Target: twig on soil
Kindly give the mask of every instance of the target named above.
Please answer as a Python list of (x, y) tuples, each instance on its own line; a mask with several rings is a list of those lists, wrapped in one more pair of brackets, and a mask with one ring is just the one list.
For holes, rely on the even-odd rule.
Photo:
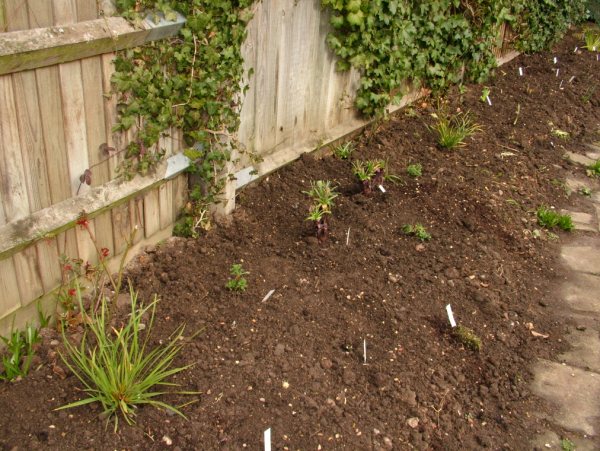
[(510, 150), (514, 152), (520, 152), (516, 149), (512, 148), (511, 147), (499, 144), (498, 145), (499, 147), (504, 148), (508, 150)]
[(350, 231), (350, 227), (349, 226), (347, 233), (346, 242), (346, 246), (350, 245), (349, 244)]
[(440, 402), (439, 409), (434, 406), (431, 406), (434, 411), (436, 412), (437, 418), (437, 426), (439, 431), (439, 417), (444, 405), (445, 399), (450, 390), (448, 389), (446, 389), (442, 398)]
[(517, 106), (516, 114), (515, 121), (514, 119), (513, 125), (516, 126), (519, 118), (520, 110), (520, 102)]

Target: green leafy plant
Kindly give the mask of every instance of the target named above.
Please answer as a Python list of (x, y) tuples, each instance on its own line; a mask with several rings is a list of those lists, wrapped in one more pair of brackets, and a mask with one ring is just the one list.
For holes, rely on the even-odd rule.
[(567, 438), (563, 438), (560, 443), (561, 449), (563, 451), (575, 451), (576, 448), (574, 443), (569, 439)]
[(460, 83), (466, 79), (480, 83), (490, 76), (496, 64), (494, 49), (503, 45), (499, 40), (501, 26), (508, 22), (515, 36), (512, 43), (524, 52), (536, 51), (549, 46), (568, 29), (569, 25), (584, 17), (584, 0), (531, 2), (527, 0), (462, 2), (453, 0), (435, 0), (424, 2), (409, 2), (387, 1), (370, 2), (357, 0), (322, 0), (322, 4), (332, 11), (330, 22), (334, 30), (328, 37), (328, 43), (339, 59), (337, 66), (339, 70), (357, 69), (361, 76), (356, 102), (357, 108), (366, 115), (384, 115), (388, 104), (397, 104), (409, 90), (408, 83), (440, 91), (455, 83)]
[(482, 95), (481, 93), (480, 100), (483, 102), (487, 102), (487, 100), (491, 91), (489, 87), (484, 87), (482, 90)]
[(29, 372), (36, 348), (40, 340), (37, 327), (27, 324), (24, 331), (17, 330), (12, 327), (9, 336), (0, 336), (0, 339), (6, 348), (3, 352), (2, 361), (2, 369), (0, 371), (0, 380), (5, 381), (10, 381), (18, 377), (25, 377)]
[(580, 194), (587, 197), (591, 196), (592, 192), (592, 190), (588, 187), (581, 187), (579, 191)]
[(409, 224), (405, 224), (402, 228), (403, 233), (407, 235), (415, 236), (421, 241), (427, 241), (431, 239), (431, 234), (429, 234), (424, 226), (419, 223), (413, 225)]
[(354, 150), (355, 148), (354, 143), (350, 141), (347, 142), (334, 147), (333, 150), (333, 154), (338, 158), (344, 160), (348, 159)]
[(410, 164), (407, 168), (407, 174), (412, 177), (417, 178), (415, 177), (420, 177), (422, 174), (422, 166), (419, 162), (415, 164)]
[[(92, 311), (85, 323), (85, 334), (79, 346), (72, 344), (63, 329), (63, 340), (67, 355), (60, 354), (64, 363), (83, 385), (87, 397), (60, 407), (59, 410), (85, 405), (97, 402), (102, 405), (104, 415), (114, 419), (115, 432), (118, 428), (119, 412), (128, 424), (134, 423), (135, 411), (139, 406), (148, 405), (169, 410), (185, 418), (182, 412), (176, 407), (157, 399), (165, 393), (164, 388), (178, 385), (167, 381), (170, 377), (187, 369), (192, 365), (173, 367), (173, 361), (182, 349), (184, 326), (177, 328), (163, 344), (150, 350), (149, 340), (155, 316), (157, 298), (145, 306), (138, 306), (136, 293), (130, 287), (131, 313), (127, 318), (125, 324), (117, 328), (108, 326), (108, 303), (106, 297), (101, 301), (98, 314)], [(82, 312), (81, 290), (77, 289), (77, 295)], [(178, 390), (176, 393), (190, 395), (198, 393)]]
[(371, 194), (376, 187), (382, 185), (385, 178), (385, 171), (386, 165), (383, 160), (365, 160), (367, 161), (358, 160), (353, 162), (352, 167), (353, 173), (358, 179), (362, 186), (363, 194)]
[(317, 239), (321, 242), (327, 240), (329, 229), (327, 215), (332, 215), (333, 201), (338, 195), (330, 181), (325, 181), (320, 180), (316, 181), (311, 181), (311, 190), (302, 192), (312, 198), (314, 204), (310, 207), (308, 216), (306, 219), (314, 222)]
[(465, 145), (465, 139), (482, 130), (481, 126), (474, 122), (470, 112), (460, 112), (452, 116), (447, 115), (445, 112), (441, 111), (435, 115), (437, 122), (429, 128), (437, 134), (438, 139), (438, 143), (441, 147), (451, 149)]
[(592, 177), (596, 177), (600, 176), (600, 158), (593, 163), (587, 166), (587, 171), (588, 176)]
[(569, 139), (570, 135), (568, 132), (558, 129), (552, 129), (551, 134), (561, 139), (565, 140)]
[(173, 230), (173, 235), (189, 238), (198, 238), (203, 231), (206, 232), (212, 228), (212, 224), (210, 212), (211, 197), (204, 196), (201, 187), (197, 185), (193, 188), (189, 194), (189, 199), (182, 211), (180, 217), (175, 224)]
[(462, 325), (458, 325), (457, 327), (453, 328), (453, 334), (461, 344), (462, 344), (467, 348), (477, 352), (481, 351), (482, 343), (481, 338), (477, 336), (473, 330), (469, 328)]
[(250, 273), (243, 269), (242, 264), (232, 264), (230, 269), (230, 273), (231, 277), (226, 284), (226, 288), (232, 291), (241, 292), (246, 290), (247, 286), (247, 281), (244, 276)]
[(539, 225), (545, 228), (550, 229), (557, 227), (565, 231), (570, 231), (574, 229), (574, 226), (570, 215), (562, 215), (553, 210), (543, 206), (540, 206), (536, 212), (537, 220)]

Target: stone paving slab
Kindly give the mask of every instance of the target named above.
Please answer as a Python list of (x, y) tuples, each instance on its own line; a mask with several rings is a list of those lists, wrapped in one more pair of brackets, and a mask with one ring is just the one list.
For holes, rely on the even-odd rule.
[(593, 164), (596, 161), (593, 159), (588, 157), (588, 156), (572, 152), (571, 153), (570, 151), (566, 153), (566, 157), (572, 162), (586, 166)]
[(588, 274), (583, 274), (579, 273), (572, 276), (567, 283), (563, 284), (560, 290), (562, 298), (568, 306), (573, 310), (581, 312), (591, 312), (600, 315), (600, 276), (596, 276)]
[(533, 393), (551, 402), (557, 408), (552, 418), (556, 424), (566, 429), (593, 436), (600, 430), (600, 380), (600, 374), (586, 371), (567, 365), (543, 360), (539, 360), (533, 369), (534, 375), (534, 380), (531, 386)]
[(567, 214), (571, 216), (574, 225), (576, 230), (590, 231), (594, 232), (598, 231), (597, 219), (595, 214), (591, 214), (582, 212), (575, 212), (567, 210), (562, 210), (561, 214)]
[(584, 244), (563, 246), (561, 253), (562, 259), (571, 270), (581, 272), (600, 275), (600, 240), (591, 244)]
[(600, 339), (598, 331), (592, 328), (588, 328), (582, 331), (577, 330), (573, 330), (570, 334), (565, 337), (567, 342), (573, 347), (569, 351), (559, 356), (559, 360), (563, 361), (569, 365), (575, 367), (585, 370), (589, 370), (600, 373)]

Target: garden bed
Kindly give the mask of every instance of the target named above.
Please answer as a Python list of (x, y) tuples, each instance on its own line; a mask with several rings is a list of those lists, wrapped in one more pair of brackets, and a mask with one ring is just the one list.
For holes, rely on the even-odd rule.
[[(52, 410), (81, 397), (80, 385), (72, 375), (61, 378), (64, 364), (48, 362), (53, 354), (49, 339), (40, 352), (39, 368), (21, 381), (0, 384), (0, 445), (5, 449), (163, 449), (260, 449), (264, 430), (270, 428), (275, 449), (477, 449), (523, 449), (536, 432), (545, 428), (549, 407), (529, 393), (529, 365), (537, 358), (548, 358), (563, 350), (566, 325), (558, 316), (555, 286), (562, 280), (557, 248), (568, 235), (560, 231), (558, 240), (538, 227), (534, 211), (541, 205), (560, 207), (578, 202), (578, 194), (565, 192), (565, 175), (582, 171), (563, 158), (565, 151), (584, 152), (586, 143), (600, 138), (600, 63), (592, 52), (573, 50), (583, 42), (571, 34), (550, 52), (519, 57), (498, 69), (495, 79), (488, 82), (490, 102), (481, 99), (483, 86), (471, 85), (461, 94), (457, 89), (447, 97), (446, 111), (471, 110), (483, 130), (467, 140), (465, 148), (441, 151), (430, 128), (438, 104), (429, 98), (362, 135), (350, 160), (382, 158), (403, 183), (386, 183), (385, 190), (365, 197), (353, 175), (350, 162), (327, 155), (307, 155), (241, 192), (233, 217), (197, 240), (173, 239), (138, 256), (128, 272), (142, 299), (160, 296), (154, 333), (164, 338), (183, 322), (187, 333), (202, 332), (186, 344), (176, 363), (195, 365), (174, 379), (186, 390), (200, 391), (197, 402), (182, 408), (188, 420), (151, 408), (141, 408), (134, 427), (121, 422), (117, 433), (99, 417), (100, 407)], [(332, 180), (339, 191), (329, 222), (329, 238), (321, 244), (306, 216), (310, 201), (304, 193), (312, 180)], [(445, 305), (451, 304), (457, 322), (474, 330), (483, 343), (480, 353), (466, 348), (451, 332)], [(248, 289), (237, 294), (225, 289), (231, 264), (240, 263), (247, 272)], [(402, 232), (404, 224), (422, 224), (433, 237), (423, 242)], [(423, 174), (415, 179), (406, 174), (407, 165), (421, 163)], [(189, 401), (189, 397), (166, 396), (174, 405)], [(556, 130), (570, 133), (567, 139), (557, 136)]]

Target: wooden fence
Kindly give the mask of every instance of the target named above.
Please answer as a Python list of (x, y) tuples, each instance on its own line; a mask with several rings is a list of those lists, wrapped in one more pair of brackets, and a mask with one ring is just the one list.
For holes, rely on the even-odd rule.
[[(170, 157), (168, 165), (151, 177), (139, 177), (128, 183), (115, 179), (119, 158), (108, 159), (102, 149), (108, 146), (123, 149), (129, 136), (111, 133), (116, 115), (115, 100), (109, 94), (114, 50), (177, 33), (178, 23), (147, 24), (148, 30), (134, 30), (120, 18), (103, 17), (101, 10), (111, 11), (111, 0), (0, 0), (0, 203), (0, 333), (5, 333), (14, 318), (17, 326), (35, 317), (36, 300), (50, 303), (61, 277), (60, 254), (93, 261), (96, 253), (86, 233), (73, 223), (82, 209), (92, 218), (91, 225), (100, 246), (121, 254), (133, 227), (138, 227), (133, 253), (146, 243), (154, 243), (169, 236), (177, 214), (185, 199), (187, 184), (186, 175), (179, 175), (186, 162), (178, 158), (181, 143), (177, 131), (161, 143)], [(226, 210), (234, 208), (235, 190), (307, 152), (342, 137), (366, 124), (352, 108), (359, 75), (354, 71), (339, 74), (335, 69), (335, 60), (326, 43), (329, 18), (318, 0), (266, 0), (257, 3), (243, 50), (247, 69), (255, 69), (241, 111), (241, 124), (238, 137), (243, 147), (262, 157), (262, 163), (254, 164), (245, 157), (227, 168), (237, 178), (226, 187)], [(79, 178), (87, 168), (92, 171), (92, 186), (81, 185)], [(498, 49), (498, 58), (512, 57), (507, 49)], [(414, 92), (404, 98), (404, 104), (415, 99), (420, 93)], [(40, 46), (40, 36), (57, 40)], [(61, 43), (71, 49), (67, 53)]]

